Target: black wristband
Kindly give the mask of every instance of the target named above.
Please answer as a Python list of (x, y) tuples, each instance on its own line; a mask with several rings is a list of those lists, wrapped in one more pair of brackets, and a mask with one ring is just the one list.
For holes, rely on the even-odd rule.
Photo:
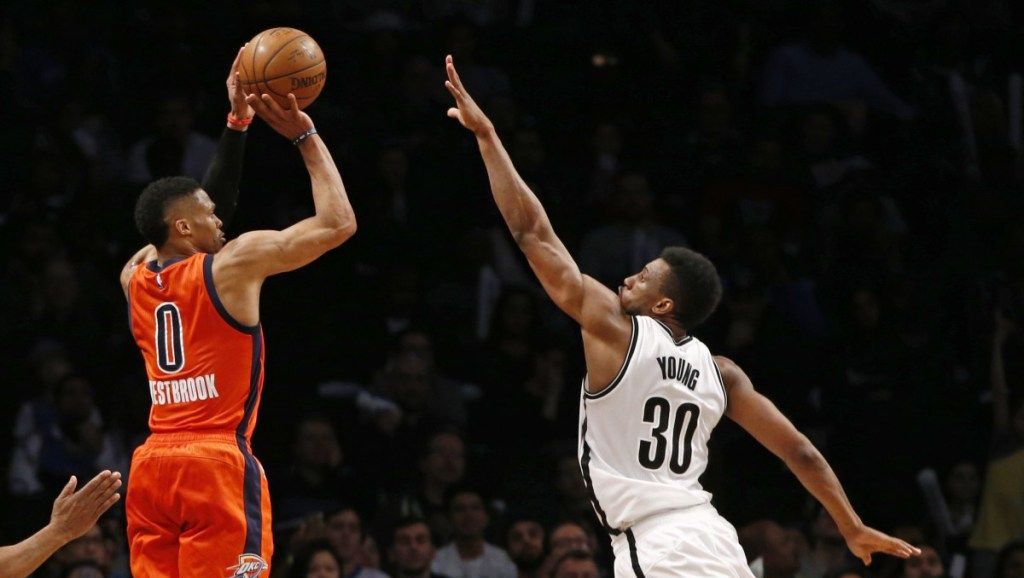
[(314, 127), (307, 130), (295, 138), (292, 142), (293, 145), (298, 146), (308, 138), (313, 135), (318, 133), (315, 127)]

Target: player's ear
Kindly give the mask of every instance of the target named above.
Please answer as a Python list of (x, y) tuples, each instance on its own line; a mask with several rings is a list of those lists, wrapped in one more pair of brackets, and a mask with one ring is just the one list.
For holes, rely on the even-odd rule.
[(187, 220), (183, 218), (179, 218), (172, 221), (172, 226), (177, 233), (181, 236), (186, 236), (186, 237), (191, 235), (191, 229), (189, 224)]
[(673, 301), (667, 297), (663, 297), (654, 304), (652, 308), (652, 313), (659, 315), (666, 315), (675, 311), (675, 305)]

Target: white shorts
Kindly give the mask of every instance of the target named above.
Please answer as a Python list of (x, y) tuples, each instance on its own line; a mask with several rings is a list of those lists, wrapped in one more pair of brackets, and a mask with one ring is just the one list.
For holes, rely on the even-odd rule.
[(671, 577), (716, 578), (755, 578), (748, 566), (734, 527), (720, 515), (710, 503), (680, 510), (676, 510), (651, 516), (633, 525), (630, 529), (611, 538), (615, 557), (614, 578), (667, 578)]

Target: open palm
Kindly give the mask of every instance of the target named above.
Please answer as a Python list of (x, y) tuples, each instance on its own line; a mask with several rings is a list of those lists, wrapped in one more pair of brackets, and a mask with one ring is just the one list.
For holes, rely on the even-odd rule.
[(447, 116), (456, 119), (466, 128), (476, 134), (480, 134), (493, 129), (493, 125), (465, 89), (455, 68), (452, 56), (448, 55), (446, 59), (446, 70), (448, 79), (445, 83), (445, 87), (454, 98), (456, 106), (448, 109)]
[(846, 537), (847, 545), (852, 552), (868, 566), (871, 562), (872, 553), (885, 553), (901, 558), (906, 558), (916, 555), (920, 555), (920, 550), (901, 540), (865, 526)]

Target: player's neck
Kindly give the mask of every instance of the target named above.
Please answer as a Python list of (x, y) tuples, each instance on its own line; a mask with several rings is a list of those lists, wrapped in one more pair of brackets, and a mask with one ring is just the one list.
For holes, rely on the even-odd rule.
[(654, 316), (652, 317), (668, 327), (676, 341), (683, 339), (687, 336), (687, 332), (677, 320), (669, 316)]
[(180, 259), (189, 257), (199, 252), (195, 247), (190, 244), (182, 242), (169, 241), (158, 249), (158, 254), (157, 261), (161, 266), (168, 261), (176, 259)]

